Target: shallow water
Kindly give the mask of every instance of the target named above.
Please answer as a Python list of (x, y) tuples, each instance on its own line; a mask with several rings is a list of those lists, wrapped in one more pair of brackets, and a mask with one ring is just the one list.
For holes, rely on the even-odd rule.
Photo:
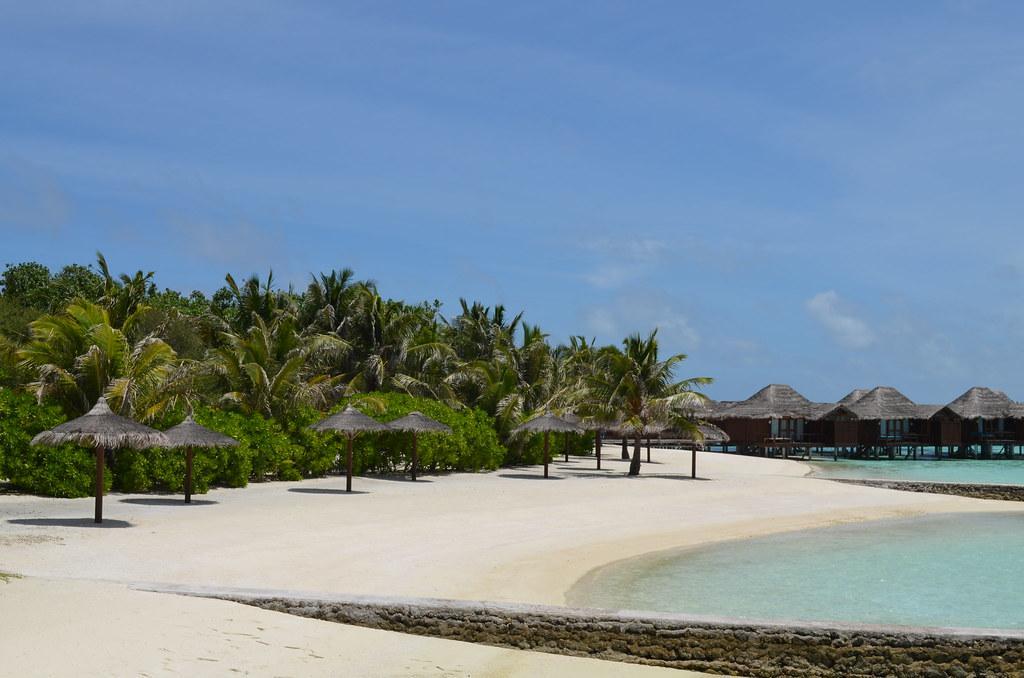
[(592, 607), (686, 613), (766, 620), (814, 620), (931, 626), (1024, 629), (1024, 512), (997, 514), (948, 514), (910, 519), (877, 521), (801, 531), (643, 556), (614, 563), (589, 573), (567, 595), (569, 605)]
[(1009, 460), (947, 459), (908, 460), (899, 459), (895, 460), (846, 460), (813, 462), (814, 475), (818, 477), (843, 478), (860, 478), (970, 483), (1024, 484), (1024, 460), (1018, 459)]

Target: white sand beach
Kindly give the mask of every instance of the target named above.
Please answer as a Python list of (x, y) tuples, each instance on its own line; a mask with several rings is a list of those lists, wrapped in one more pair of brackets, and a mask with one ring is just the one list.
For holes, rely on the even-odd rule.
[[(250, 485), (243, 489), (216, 489), (185, 506), (177, 496), (108, 495), (103, 528), (91, 526), (92, 499), (64, 500), (0, 495), (0, 570), (28, 577), (0, 585), (0, 635), (17, 648), (14, 666), (23, 672), (56, 675), (108, 675), (112, 666), (138, 673), (222, 674), (229, 667), (256, 675), (338, 675), (341, 666), (348, 675), (604, 675), (653, 674), (657, 669), (467, 645), (301, 619), (230, 603), (127, 590), (130, 583), (198, 584), (381, 595), (401, 595), (563, 604), (566, 591), (592, 568), (651, 551), (837, 523), (940, 512), (1019, 510), (1019, 504), (882, 490), (803, 477), (809, 467), (798, 462), (700, 453), (697, 480), (689, 479), (690, 452), (658, 450), (639, 478), (627, 478), (617, 447), (608, 446), (602, 471), (595, 470), (593, 457), (553, 463), (551, 480), (542, 479), (538, 468), (503, 469), (493, 473), (428, 476), (416, 483), (396, 479), (356, 478), (353, 495), (344, 494), (344, 478)], [(53, 652), (56, 628), (69, 651)]]

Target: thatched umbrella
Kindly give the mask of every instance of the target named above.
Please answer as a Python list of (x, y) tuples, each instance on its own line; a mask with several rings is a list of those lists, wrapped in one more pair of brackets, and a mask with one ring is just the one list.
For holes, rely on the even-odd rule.
[(707, 443), (727, 443), (730, 439), (726, 432), (717, 426), (706, 422), (699, 422), (696, 427), (699, 432), (699, 437), (695, 432), (689, 431), (682, 431), (679, 438), (683, 441), (691, 441), (694, 443), (692, 452), (691, 463), (691, 477), (696, 479), (696, 459), (698, 449), (703, 449)]
[(388, 423), (388, 427), (394, 430), (412, 432), (413, 438), (413, 449), (411, 471), (411, 478), (414, 482), (417, 476), (418, 456), (418, 434), (431, 432), (447, 434), (451, 433), (450, 427), (427, 416), (417, 411), (414, 411), (403, 417)]
[(108, 406), (104, 397), (100, 397), (93, 408), (85, 415), (57, 426), (34, 437), (30, 444), (54, 446), (70, 443), (93, 447), (95, 451), (96, 464), (95, 477), (95, 523), (102, 523), (102, 500), (104, 489), (104, 454), (107, 449), (166, 447), (169, 441), (163, 433), (127, 418), (113, 413)]
[(512, 433), (544, 433), (544, 477), (549, 478), (549, 436), (550, 432), (581, 433), (582, 429), (574, 424), (550, 413), (546, 413), (522, 424), (514, 429)]
[(377, 421), (364, 414), (349, 404), (345, 409), (316, 423), (312, 424), (309, 428), (316, 431), (339, 431), (347, 434), (348, 442), (347, 446), (346, 481), (346, 491), (351, 493), (352, 485), (353, 463), (353, 442), (356, 435), (362, 432), (377, 432), (390, 430), (388, 426)]
[(191, 499), (193, 475), (193, 453), (195, 448), (210, 449), (238, 446), (238, 441), (228, 436), (202, 426), (194, 421), (193, 417), (190, 413), (183, 422), (165, 432), (166, 437), (171, 441), (169, 447), (186, 450), (185, 503), (190, 503)]

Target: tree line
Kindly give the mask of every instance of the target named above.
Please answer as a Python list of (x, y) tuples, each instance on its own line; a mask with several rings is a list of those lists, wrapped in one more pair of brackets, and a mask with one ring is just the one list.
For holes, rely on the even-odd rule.
[(633, 473), (639, 470), (639, 438), (654, 427), (671, 426), (692, 430), (706, 377), (678, 379), (675, 372), (686, 355), (659, 356), (656, 331), (628, 336), (620, 346), (602, 346), (580, 334), (556, 345), (542, 329), (502, 306), (461, 299), (455, 315), (444, 315), (439, 301), (411, 303), (382, 297), (374, 281), (358, 279), (349, 268), (312, 275), (304, 291), (280, 287), (271, 274), (237, 280), (228, 273), (223, 286), (211, 295), (157, 288), (153, 272), (114, 275), (100, 253), (94, 265), (71, 264), (55, 272), (36, 262), (7, 264), (0, 281), (0, 386), (31, 394), (37, 402), (58, 405), (66, 418), (85, 414), (102, 394), (116, 412), (148, 423), (199, 406), (285, 423), (311, 408), (324, 412), (356, 394), (395, 393), (437, 401), (454, 410), (475, 409), (486, 413), (513, 463), (524, 445), (510, 434), (517, 424), (539, 412), (574, 413), (625, 429), (635, 439)]

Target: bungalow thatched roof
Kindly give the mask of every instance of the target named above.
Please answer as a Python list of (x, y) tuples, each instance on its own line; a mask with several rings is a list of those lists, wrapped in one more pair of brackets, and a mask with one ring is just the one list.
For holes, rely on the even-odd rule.
[(812, 416), (813, 404), (789, 385), (771, 384), (761, 389), (746, 400), (738, 402), (729, 407), (723, 408), (715, 412), (714, 419), (738, 418), (751, 419), (806, 418)]
[(868, 389), (863, 389), (859, 388), (855, 389), (839, 400), (837, 404), (849, 405), (855, 402), (868, 393)]
[(870, 390), (855, 402), (849, 405), (849, 409), (855, 413), (859, 419), (866, 420), (901, 419), (913, 419), (918, 418), (919, 414), (918, 406), (895, 388), (886, 386), (879, 386)]
[(950, 403), (946, 407), (960, 417), (964, 419), (991, 419), (1010, 418), (1015, 416), (1018, 406), (1004, 392), (984, 387), (976, 387), (971, 388)]

